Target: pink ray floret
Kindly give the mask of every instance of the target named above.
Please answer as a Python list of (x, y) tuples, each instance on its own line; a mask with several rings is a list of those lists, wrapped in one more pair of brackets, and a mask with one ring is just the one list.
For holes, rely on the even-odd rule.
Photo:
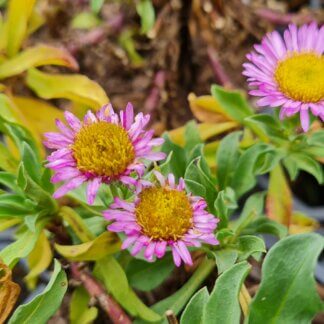
[[(134, 185), (138, 182), (132, 175), (141, 176), (145, 169), (144, 160), (151, 161), (158, 161), (165, 158), (165, 154), (161, 152), (154, 152), (153, 148), (162, 144), (164, 140), (161, 138), (153, 138), (153, 131), (146, 131), (145, 129), (151, 116), (140, 113), (134, 116), (133, 106), (128, 102), (125, 110), (118, 114), (114, 112), (111, 104), (104, 106), (96, 113), (89, 111), (85, 116), (83, 122), (70, 112), (65, 111), (66, 126), (62, 121), (57, 120), (56, 123), (59, 133), (50, 132), (44, 134), (45, 138), (44, 145), (51, 149), (55, 150), (52, 154), (48, 156), (48, 162), (47, 167), (55, 171), (55, 173), (51, 179), (53, 183), (61, 182), (65, 182), (54, 194), (55, 199), (61, 197), (68, 192), (87, 182), (87, 199), (89, 204), (93, 204), (95, 198), (100, 185), (104, 183), (108, 184), (114, 181), (119, 181), (127, 185)], [(99, 175), (90, 171), (88, 172), (79, 170), (77, 164), (72, 148), (77, 135), (84, 126), (90, 125), (99, 122), (104, 122), (114, 124), (123, 128), (127, 132), (129, 139), (133, 146), (135, 158), (118, 176), (111, 177)]]
[[(137, 185), (136, 195), (131, 202), (122, 200), (119, 198), (115, 198), (114, 203), (110, 205), (109, 209), (103, 212), (105, 218), (112, 223), (108, 226), (108, 230), (115, 232), (122, 232), (126, 234), (126, 238), (123, 242), (122, 249), (131, 248), (131, 254), (135, 256), (143, 250), (145, 258), (150, 262), (154, 261), (157, 258), (162, 258), (168, 249), (171, 249), (175, 265), (180, 266), (183, 260), (184, 264), (192, 265), (192, 259), (188, 247), (192, 246), (196, 247), (200, 247), (202, 243), (214, 245), (219, 244), (214, 233), (219, 219), (207, 211), (207, 203), (203, 198), (186, 193), (184, 180), (180, 178), (178, 183), (176, 183), (174, 175), (170, 173), (167, 178), (155, 170), (155, 175), (158, 181), (158, 185), (147, 181), (143, 185), (140, 181)], [(167, 188), (167, 190), (175, 190), (180, 192), (184, 192), (190, 204), (192, 210), (191, 223), (191, 227), (179, 238), (175, 240), (154, 239), (143, 233), (143, 229), (137, 219), (136, 210), (140, 202), (140, 195), (143, 190), (151, 187)], [(173, 217), (172, 221), (177, 222), (176, 215), (169, 215)]]
[[(321, 58), (324, 50), (324, 26), (320, 27), (314, 22), (308, 25), (304, 25), (298, 28), (296, 25), (292, 24), (284, 31), (283, 37), (276, 31), (269, 33), (262, 39), (261, 43), (254, 46), (255, 51), (248, 54), (247, 57), (250, 62), (243, 64), (244, 68), (243, 75), (247, 76), (249, 85), (254, 88), (249, 94), (262, 98), (256, 102), (260, 106), (281, 107), (280, 114), (281, 119), (300, 113), (301, 126), (305, 132), (309, 129), (310, 122), (309, 113), (311, 113), (324, 121), (324, 102), (323, 79), (319, 90), (321, 97), (315, 101), (307, 100), (299, 100), (288, 95), (281, 91), (275, 77), (275, 72), (279, 63), (290, 57), (300, 54), (314, 54)], [(315, 85), (318, 86), (317, 81)]]

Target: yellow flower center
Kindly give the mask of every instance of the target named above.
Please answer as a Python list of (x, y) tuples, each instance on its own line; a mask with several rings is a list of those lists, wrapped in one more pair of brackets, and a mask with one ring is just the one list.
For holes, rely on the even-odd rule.
[(315, 53), (292, 53), (292, 55), (285, 59), (279, 62), (274, 75), (280, 89), (287, 97), (301, 102), (316, 103), (324, 98), (324, 57)]
[(142, 233), (151, 238), (157, 240), (179, 240), (192, 226), (192, 221), (193, 211), (190, 203), (185, 193), (173, 189), (154, 187), (143, 189), (139, 197), (140, 200), (136, 208), (136, 216), (137, 222), (142, 228)]
[(72, 148), (74, 157), (76, 160), (78, 169), (83, 172), (88, 172), (100, 176), (114, 177), (124, 172), (129, 164), (133, 162), (135, 155), (134, 149), (131, 141), (125, 129), (120, 126), (101, 121), (100, 122), (84, 125), (77, 134)]

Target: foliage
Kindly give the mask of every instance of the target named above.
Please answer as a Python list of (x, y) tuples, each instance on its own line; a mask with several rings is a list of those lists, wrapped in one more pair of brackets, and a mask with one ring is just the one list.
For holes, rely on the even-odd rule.
[[(135, 291), (149, 292), (163, 285), (174, 272), (174, 264), (170, 251), (160, 260), (149, 263), (140, 255), (132, 257), (128, 250), (120, 250), (125, 237), (106, 230), (109, 223), (101, 216), (115, 198), (131, 199), (135, 191), (117, 183), (102, 186), (93, 206), (86, 203), (83, 185), (57, 201), (52, 196), (56, 186), (51, 181), (52, 174), (44, 165), (45, 150), (42, 144), (42, 133), (54, 129), (54, 119), (62, 117), (64, 112), (53, 106), (50, 100), (63, 98), (71, 101), (75, 114), (81, 117), (89, 109), (95, 111), (109, 101), (104, 91), (98, 84), (79, 74), (49, 73), (36, 68), (46, 65), (56, 65), (77, 71), (77, 62), (66, 50), (43, 45), (28, 47), (22, 46), (31, 29), (31, 16), (35, 10), (35, 1), (11, 0), (0, 33), (0, 45), (3, 55), (0, 66), (0, 77), (6, 85), (7, 78), (19, 75), (24, 77), (24, 85), (33, 91), (36, 96), (46, 101), (14, 94), (5, 85), (0, 96), (0, 129), (3, 139), (0, 144), (0, 231), (12, 230), (16, 240), (0, 251), (0, 321), (8, 317), (19, 294), (19, 287), (11, 280), (11, 271), (20, 260), (26, 259), (29, 271), (24, 279), (29, 289), (35, 289), (40, 275), (54, 269), (51, 278), (44, 291), (27, 303), (20, 305), (10, 317), (9, 323), (44, 323), (59, 309), (69, 284), (61, 263), (71, 268), (67, 274), (73, 278), (74, 266), (86, 265), (81, 270), (91, 278), (93, 284), (70, 288), (69, 316), (71, 323), (92, 323), (103, 307), (102, 298), (108, 297), (138, 323), (166, 323), (165, 313), (170, 310), (183, 323), (256, 323), (308, 323), (324, 307), (315, 289), (313, 274), (317, 259), (323, 248), (323, 238), (313, 232), (319, 224), (302, 213), (294, 210), (290, 182), (296, 178), (301, 170), (308, 172), (321, 184), (324, 180), (322, 164), (324, 131), (320, 128), (301, 134), (295, 117), (282, 122), (277, 114), (255, 114), (243, 92), (228, 90), (217, 85), (212, 86), (212, 95), (197, 97), (193, 94), (188, 97), (191, 110), (200, 122), (191, 121), (184, 126), (163, 134), (164, 142), (160, 149), (168, 155), (162, 162), (147, 164), (143, 180), (153, 180), (153, 171), (159, 171), (165, 176), (173, 172), (177, 181), (183, 177), (187, 192), (206, 200), (208, 212), (219, 219), (218, 228), (214, 234), (220, 244), (215, 246), (190, 246), (190, 252), (194, 259), (194, 264), (181, 269), (187, 279), (176, 291), (148, 307)], [(141, 32), (150, 36), (155, 18), (152, 1), (137, 1), (137, 11), (141, 19)], [(262, 265), (262, 279), (259, 289), (251, 302), (244, 282), (251, 269), (252, 259)], [(132, 37), (134, 31), (124, 30), (119, 37), (119, 41), (136, 67), (143, 63), (143, 58), (138, 54)], [(91, 1), (92, 16), (74, 18), (74, 28), (87, 28), (100, 22), (96, 20), (104, 1)], [(268, 187), (260, 193), (256, 187), (259, 177), (269, 175)], [(273, 235), (279, 241), (268, 251), (262, 234)], [(213, 289), (208, 290), (206, 285), (213, 278)]]

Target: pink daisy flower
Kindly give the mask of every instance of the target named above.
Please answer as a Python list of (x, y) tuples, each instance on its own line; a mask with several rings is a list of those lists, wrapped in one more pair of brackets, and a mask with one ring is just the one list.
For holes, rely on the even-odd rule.
[(130, 176), (134, 172), (140, 176), (144, 173), (145, 167), (143, 160), (157, 161), (165, 158), (165, 154), (161, 152), (152, 152), (153, 147), (161, 145), (165, 141), (161, 138), (153, 138), (153, 130), (148, 131), (144, 130), (151, 116), (140, 113), (134, 117), (133, 106), (129, 103), (124, 111), (117, 115), (110, 104), (102, 108), (95, 114), (90, 111), (86, 114), (82, 122), (71, 113), (66, 111), (65, 116), (68, 126), (57, 119), (56, 124), (61, 133), (45, 133), (45, 144), (48, 148), (56, 150), (49, 156), (47, 167), (54, 170), (55, 174), (51, 179), (53, 183), (64, 181), (65, 183), (53, 195), (57, 199), (87, 181), (87, 199), (89, 204), (93, 203), (97, 192), (102, 182), (107, 184), (117, 180), (127, 185), (135, 185), (137, 180)]
[(298, 28), (292, 23), (285, 31), (282, 38), (277, 31), (268, 34), (263, 38), (262, 43), (254, 46), (255, 50), (246, 56), (251, 63), (245, 63), (243, 74), (248, 77), (249, 86), (257, 87), (249, 94), (262, 97), (257, 103), (260, 106), (269, 106), (274, 107), (281, 106), (280, 118), (289, 117), (297, 113), (300, 113), (301, 124), (304, 131), (308, 130), (310, 122), (309, 117), (309, 112), (320, 118), (324, 121), (324, 59), (323, 55), (324, 45), (324, 25), (320, 29), (315, 22), (308, 25), (304, 25)]
[(155, 171), (155, 175), (159, 183), (155, 184), (147, 181), (137, 184), (137, 192), (133, 202), (129, 202), (116, 198), (110, 208), (103, 213), (105, 218), (113, 223), (108, 226), (108, 230), (115, 232), (124, 232), (127, 236), (122, 245), (123, 250), (133, 245), (131, 252), (132, 255), (137, 255), (140, 251), (144, 249), (144, 257), (149, 261), (153, 261), (155, 256), (160, 259), (165, 255), (167, 248), (170, 247), (172, 251), (174, 262), (179, 267), (182, 261), (186, 264), (192, 265), (192, 259), (187, 247), (192, 246), (199, 247), (203, 243), (207, 243), (213, 245), (219, 244), (213, 233), (217, 226), (219, 219), (206, 211), (207, 203), (203, 198), (186, 193), (184, 181), (181, 177), (178, 184), (175, 183), (175, 178), (173, 174), (169, 174), (166, 180), (160, 173)]

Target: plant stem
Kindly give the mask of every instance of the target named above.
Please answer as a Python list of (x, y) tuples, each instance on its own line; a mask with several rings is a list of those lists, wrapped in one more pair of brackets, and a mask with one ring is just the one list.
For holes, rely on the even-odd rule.
[(178, 321), (172, 310), (167, 310), (169, 311), (166, 311), (165, 315), (166, 315), (168, 323), (171, 324), (178, 324)]
[(90, 274), (83, 270), (80, 270), (78, 264), (72, 262), (71, 267), (71, 273), (74, 279), (81, 281), (85, 288), (88, 292), (90, 296), (96, 299), (101, 307), (106, 313), (114, 324), (131, 324), (132, 322), (130, 319), (119, 305), (112, 297), (107, 294), (103, 288)]

